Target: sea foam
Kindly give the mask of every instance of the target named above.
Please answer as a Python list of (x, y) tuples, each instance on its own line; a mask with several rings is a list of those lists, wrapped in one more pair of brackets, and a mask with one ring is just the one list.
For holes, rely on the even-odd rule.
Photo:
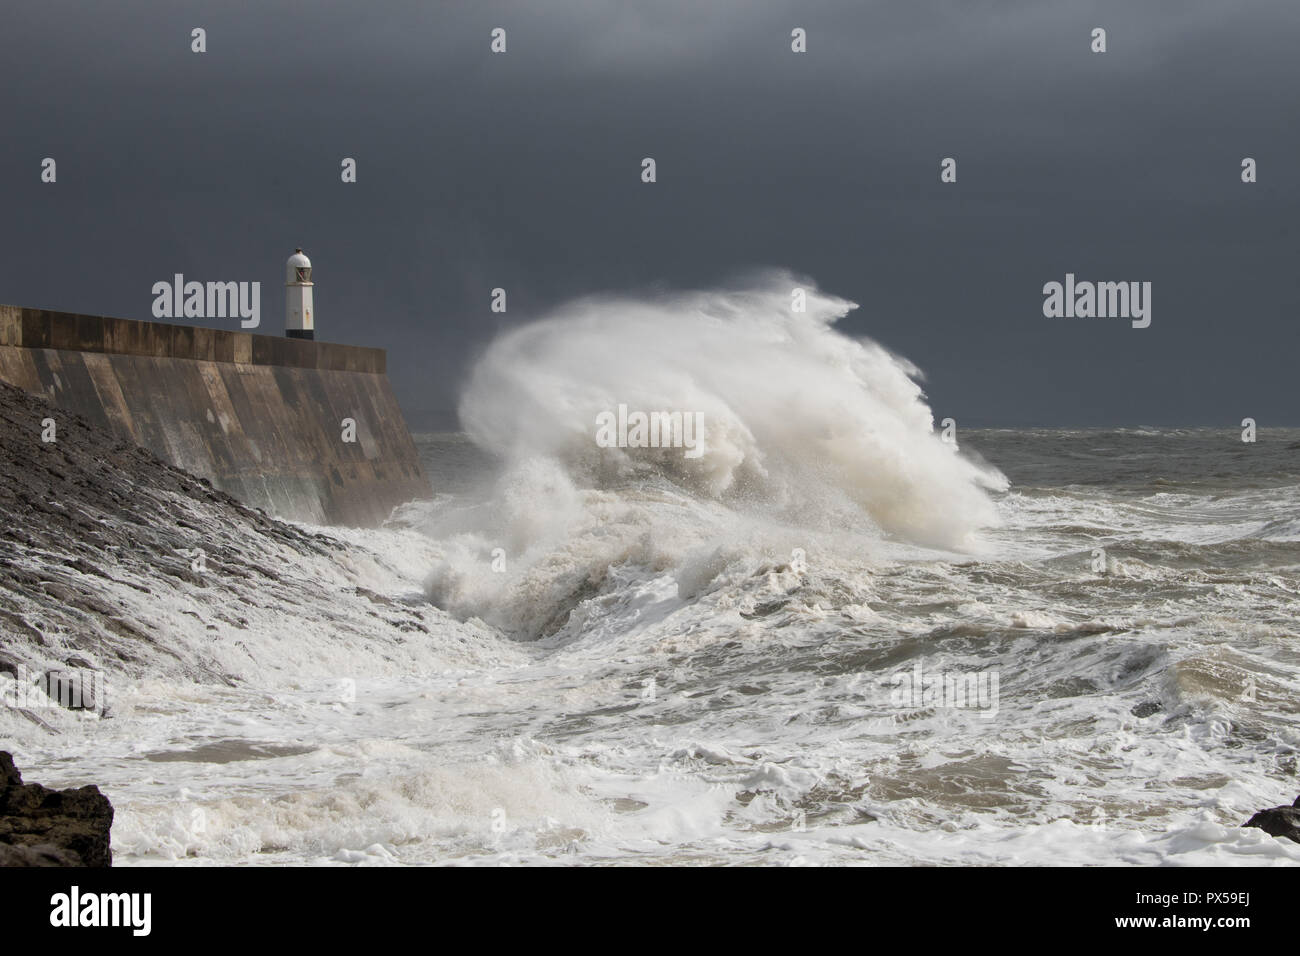
[[(520, 469), (541, 458), (553, 461), (580, 487), (609, 487), (633, 475), (659, 474), (695, 495), (713, 497), (739, 509), (781, 515), (808, 525), (838, 522), (845, 504), (858, 508), (886, 533), (923, 545), (963, 548), (977, 530), (997, 522), (987, 491), (1007, 486), (1001, 473), (963, 457), (936, 435), (915, 366), (871, 341), (842, 334), (835, 325), (858, 305), (820, 291), (786, 273), (767, 273), (735, 288), (649, 297), (591, 296), (563, 306), (538, 321), (503, 333), (474, 368), (460, 406), (461, 420), (471, 438)], [(707, 451), (696, 459), (674, 448), (602, 448), (594, 439), (596, 419), (623, 404), (630, 408), (704, 415)], [(792, 289), (806, 289), (806, 312), (792, 311)]]

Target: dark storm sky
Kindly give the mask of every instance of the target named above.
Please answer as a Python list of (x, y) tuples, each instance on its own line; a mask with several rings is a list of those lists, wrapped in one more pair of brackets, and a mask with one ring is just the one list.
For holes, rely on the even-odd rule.
[[(874, 338), (922, 367), (935, 414), (966, 425), (1067, 424), (1300, 424), (1296, 370), (1300, 332), (1296, 219), (1300, 209), (1300, 4), (1290, 0), (1135, 0), (1057, 3), (1010, 0), (617, 0), (216, 2), (9, 0), (2, 17), (0, 302), (149, 319), (153, 283), (180, 271), (193, 280), (262, 280), (262, 332), (283, 328), (283, 259), (300, 244), (315, 263), (319, 338), (388, 348), (391, 381), (414, 429), (449, 424), (467, 367), (495, 331), (585, 292), (709, 286), (754, 266), (785, 266), (862, 305), (843, 327)], [(1041, 287), (1070, 270), (1083, 279), (1152, 281), (1153, 325), (1140, 331), (1119, 320), (1044, 318)], [(508, 315), (488, 311), (492, 287), (508, 289)], [(958, 183), (939, 183), (939, 161), (957, 158)], [(358, 184), (340, 183), (342, 157), (358, 159)], [(1241, 184), (1240, 160), (1257, 159), (1260, 182)], [(1090, 30), (1107, 28), (1109, 52), (1090, 53)], [(640, 183), (640, 160), (657, 159), (659, 183)], [(57, 159), (58, 184), (39, 182), (43, 157)], [(790, 52), (790, 30), (807, 29), (809, 53)], [(190, 53), (190, 30), (207, 29), (208, 53)], [(509, 52), (492, 55), (489, 32), (505, 27)]]

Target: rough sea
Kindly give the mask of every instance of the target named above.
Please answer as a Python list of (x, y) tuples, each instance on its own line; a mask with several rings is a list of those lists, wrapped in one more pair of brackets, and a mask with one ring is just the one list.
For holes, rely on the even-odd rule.
[[(47, 716), (57, 735), (0, 713), (23, 768), (48, 787), (96, 782), (115, 804), (115, 864), (240, 864), (1283, 865), (1300, 863), (1300, 846), (1239, 825), (1257, 809), (1291, 802), (1300, 790), (1300, 430), (1264, 428), (1247, 444), (1235, 422), (1205, 429), (962, 429), (942, 441), (910, 364), (833, 329), (850, 304), (820, 296), (803, 318), (753, 292), (654, 304), (595, 300), (505, 336), (482, 359), (461, 401), (465, 433), (417, 435), (436, 498), (402, 507), (385, 529), (320, 531), (341, 545), (284, 572), (317, 588), (306, 607), (245, 600), (238, 630), (203, 602), (141, 621), (163, 650), (225, 640), (211, 680), (142, 671), (110, 677), (106, 714)], [(680, 448), (600, 449), (591, 440), (593, 414), (622, 402), (634, 408), (701, 409), (709, 426), (708, 454), (688, 460)]]

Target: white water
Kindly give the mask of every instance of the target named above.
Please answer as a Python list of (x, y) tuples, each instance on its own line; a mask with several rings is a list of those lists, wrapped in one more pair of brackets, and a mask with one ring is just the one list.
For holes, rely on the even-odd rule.
[[(755, 863), (1297, 863), (1300, 847), (1236, 825), (1257, 809), (1295, 798), (1299, 672), (1294, 613), (1300, 589), (1293, 530), (1300, 488), (1114, 490), (1067, 487), (1000, 493), (1001, 476), (939, 442), (908, 364), (833, 331), (850, 304), (814, 293), (806, 317), (789, 315), (789, 278), (740, 291), (642, 301), (587, 300), (504, 337), (484, 356), (464, 396), (466, 428), (501, 461), (480, 491), (404, 508), (388, 531), (331, 533), (349, 544), (348, 559), (310, 558), (291, 570), (321, 606), (237, 606), (251, 626), (233, 630), (214, 608), (164, 594), (165, 645), (216, 641), (237, 688), (145, 677), (111, 683), (108, 720), (49, 713), (56, 737), (1, 711), (0, 728), (29, 779), (56, 786), (98, 782), (118, 807), (113, 840), (119, 863), (583, 863), (638, 860)], [(711, 453), (695, 464), (675, 449), (621, 451), (594, 447), (594, 415), (618, 405), (704, 411)], [(929, 670), (1001, 676), (996, 711), (898, 703), (888, 680), (920, 663)], [(396, 602), (378, 605), (347, 593), (359, 585)], [(109, 599), (141, 602), (132, 588), (105, 585)], [(1095, 546), (1108, 549), (1104, 573), (1089, 566)]]
[[(472, 440), (506, 458), (513, 470), (538, 469), (538, 461), (555, 462), (568, 477), (609, 485), (614, 477), (664, 475), (694, 495), (724, 501), (749, 513), (779, 516), (810, 528), (838, 527), (847, 513), (857, 526), (863, 512), (883, 530), (922, 544), (961, 546), (979, 528), (996, 520), (984, 488), (1005, 488), (1003, 476), (960, 457), (934, 434), (932, 415), (915, 380), (917, 369), (870, 341), (849, 339), (833, 328), (856, 305), (806, 287), (806, 312), (792, 312), (792, 289), (809, 285), (780, 273), (734, 291), (668, 295), (650, 301), (608, 297), (588, 298), (498, 338), (476, 367), (461, 405), (461, 419)], [(621, 404), (634, 409), (703, 414), (709, 453), (694, 460), (678, 449), (600, 449), (594, 439), (596, 416)], [(540, 476), (563, 494), (562, 483), (548, 473)]]
[[(476, 507), (451, 509), (422, 526), (429, 535), (448, 544), (429, 588), (436, 603), (460, 617), (478, 616), (516, 637), (539, 637), (613, 566), (629, 563), (674, 573), (678, 591), (691, 596), (741, 552), (789, 561), (796, 548), (882, 556), (899, 551), (891, 542), (969, 549), (977, 546), (977, 529), (998, 523), (986, 489), (1006, 488), (999, 472), (963, 456), (937, 436), (912, 366), (869, 341), (849, 339), (832, 326), (856, 305), (807, 288), (806, 313), (791, 312), (792, 276), (777, 274), (740, 290), (663, 296), (653, 300), (589, 298), (500, 337), (476, 366), (461, 404), (461, 416), (470, 438), (505, 462), (493, 493)], [(597, 417), (619, 407), (703, 415), (708, 453), (693, 459), (680, 448), (608, 448), (595, 442)]]

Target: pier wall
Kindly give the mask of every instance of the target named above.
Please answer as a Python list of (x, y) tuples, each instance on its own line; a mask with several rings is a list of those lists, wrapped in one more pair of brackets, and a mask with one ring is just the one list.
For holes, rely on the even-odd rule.
[[(431, 494), (432, 490), (387, 378), (384, 350), (232, 331), (0, 306), (0, 378), (145, 448), (252, 506), (279, 517), (319, 524), (374, 526), (386, 519), (395, 505)], [(355, 420), (355, 442), (344, 442), (344, 418)]]

